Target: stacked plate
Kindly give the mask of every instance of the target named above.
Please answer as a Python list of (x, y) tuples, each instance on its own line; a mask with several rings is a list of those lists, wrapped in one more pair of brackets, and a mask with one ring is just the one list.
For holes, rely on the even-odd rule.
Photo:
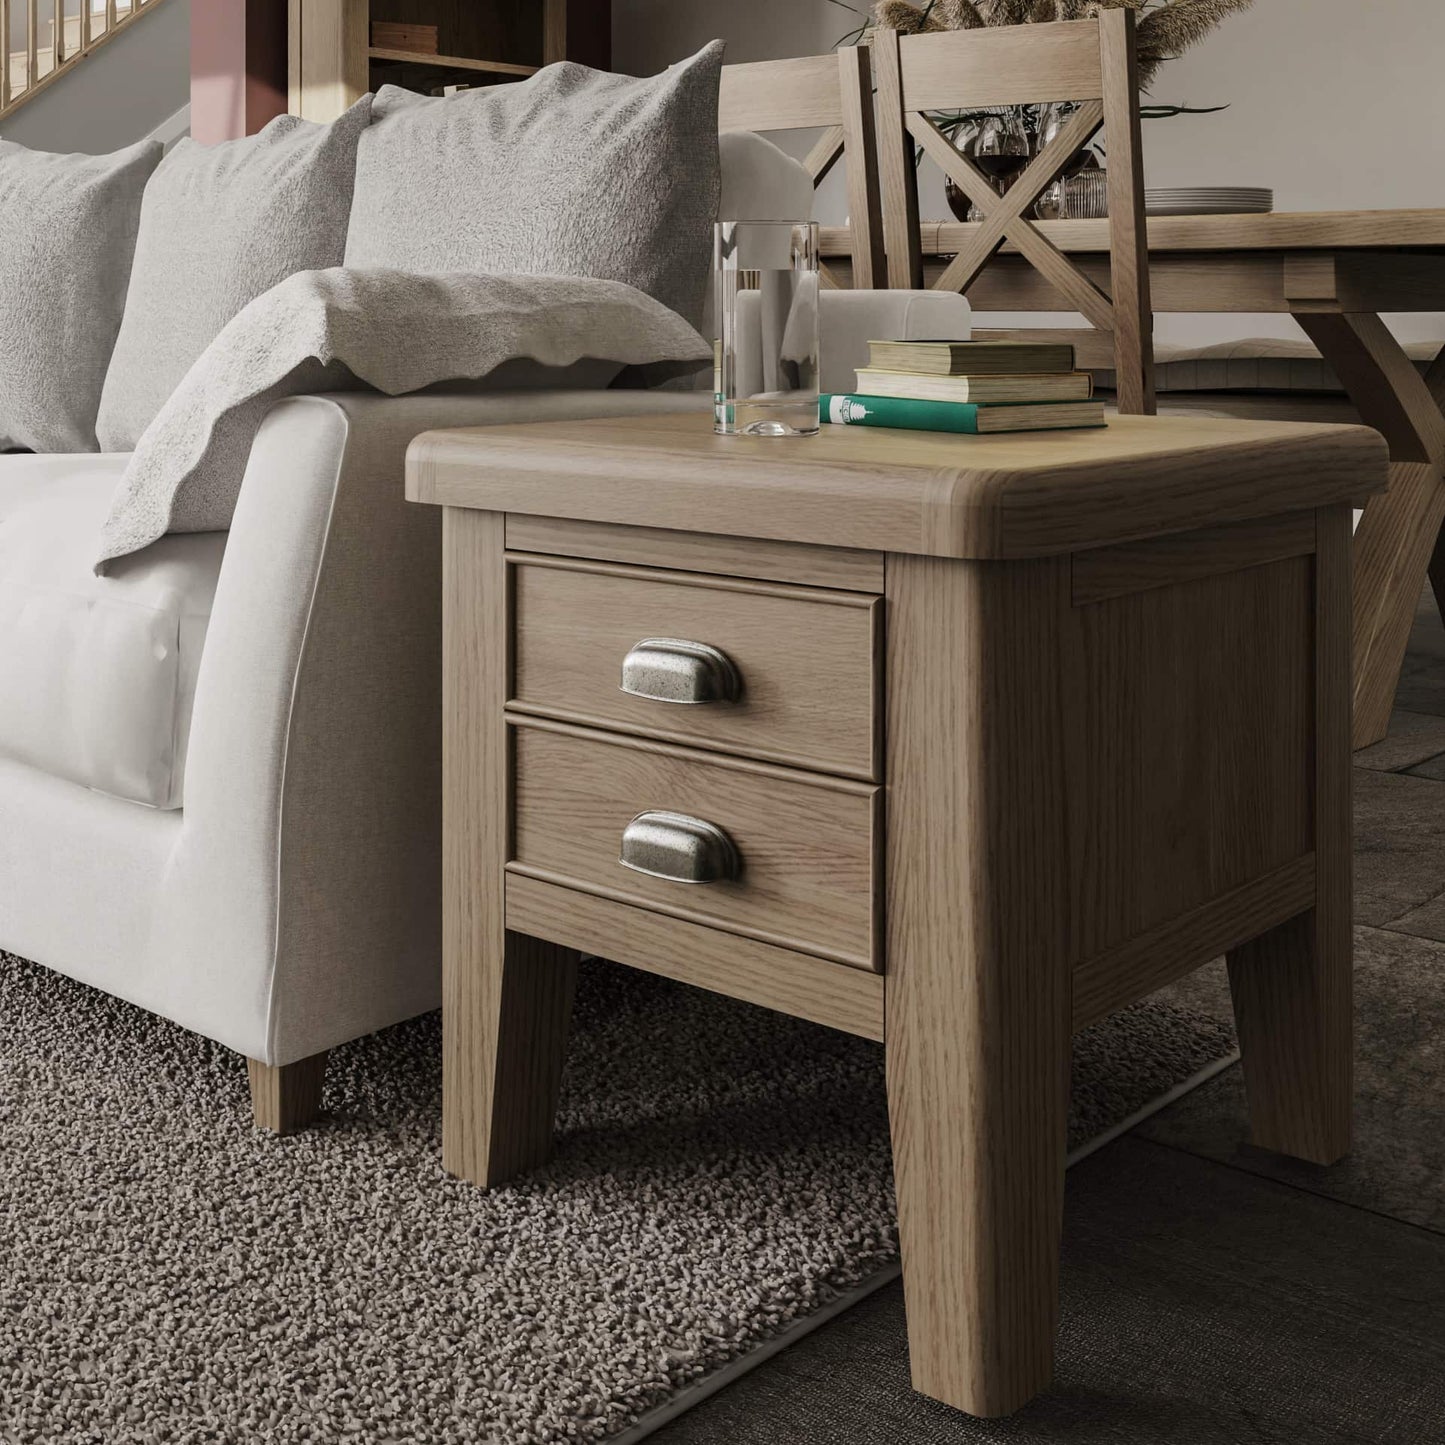
[(1183, 215), (1258, 214), (1271, 212), (1273, 208), (1273, 190), (1265, 188), (1245, 187), (1194, 187), (1190, 188), (1150, 188), (1145, 191), (1146, 214), (1160, 216)]

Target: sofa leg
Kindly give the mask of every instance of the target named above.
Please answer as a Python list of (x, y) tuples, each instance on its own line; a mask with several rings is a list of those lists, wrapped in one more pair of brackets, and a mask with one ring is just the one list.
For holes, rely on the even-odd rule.
[(327, 1052), (323, 1051), (294, 1063), (278, 1066), (270, 1065), (248, 1058), (247, 1062), (255, 1125), (284, 1136), (302, 1129), (315, 1122), (320, 1113)]

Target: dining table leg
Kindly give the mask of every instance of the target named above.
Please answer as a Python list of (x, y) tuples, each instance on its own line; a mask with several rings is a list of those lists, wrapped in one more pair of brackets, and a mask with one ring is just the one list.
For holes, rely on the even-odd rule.
[(1445, 550), (1439, 540), (1445, 517), (1445, 351), (1424, 377), (1376, 313), (1299, 310), (1294, 317), (1334, 369), (1366, 424), (1380, 431), (1389, 443), (1392, 460), (1390, 490), (1367, 501), (1354, 539), (1353, 644), (1353, 747), (1361, 749), (1385, 737), (1421, 591), (1430, 575), (1438, 601), (1445, 592)]

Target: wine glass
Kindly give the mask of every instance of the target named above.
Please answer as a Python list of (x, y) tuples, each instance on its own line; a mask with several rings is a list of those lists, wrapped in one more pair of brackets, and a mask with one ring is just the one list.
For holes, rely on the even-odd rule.
[[(955, 147), (987, 175), (996, 190), (1002, 195), (1027, 165), (1031, 155), (1029, 139), (1021, 107), (1007, 107), (971, 118), (956, 130), (953, 138)], [(946, 180), (945, 191), (950, 208), (960, 220), (982, 220), (982, 214), (953, 180)]]
[(975, 163), (992, 181), (996, 190), (1002, 195), (1027, 166), (1032, 153), (1021, 107), (1008, 107), (985, 115), (981, 119), (973, 156)]
[[(1071, 156), (1059, 173), (1059, 178), (1050, 183), (1040, 194), (1034, 206), (1034, 216), (1041, 220), (1068, 219), (1068, 178), (1088, 164), (1091, 157), (1087, 150), (1081, 148)], [(1040, 152), (1055, 138), (1078, 109), (1078, 103), (1073, 101), (1058, 101), (1045, 104), (1040, 113), (1037, 131), (1037, 147)]]
[[(959, 118), (953, 124), (950, 136), (951, 143), (962, 155), (972, 158), (975, 152), (979, 127), (979, 118), (974, 116)], [(977, 219), (978, 215), (969, 196), (951, 177), (945, 176), (945, 198), (956, 219), (964, 222)]]

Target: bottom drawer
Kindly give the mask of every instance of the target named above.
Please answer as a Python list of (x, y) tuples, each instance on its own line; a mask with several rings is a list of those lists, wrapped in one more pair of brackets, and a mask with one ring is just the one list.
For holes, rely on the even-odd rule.
[[(513, 718), (513, 870), (860, 968), (880, 968), (876, 923), (879, 788), (521, 718)], [(624, 830), (637, 815), (654, 811), (680, 815), (720, 829), (735, 849), (740, 871), (735, 878), (696, 884), (642, 874), (621, 863)]]

